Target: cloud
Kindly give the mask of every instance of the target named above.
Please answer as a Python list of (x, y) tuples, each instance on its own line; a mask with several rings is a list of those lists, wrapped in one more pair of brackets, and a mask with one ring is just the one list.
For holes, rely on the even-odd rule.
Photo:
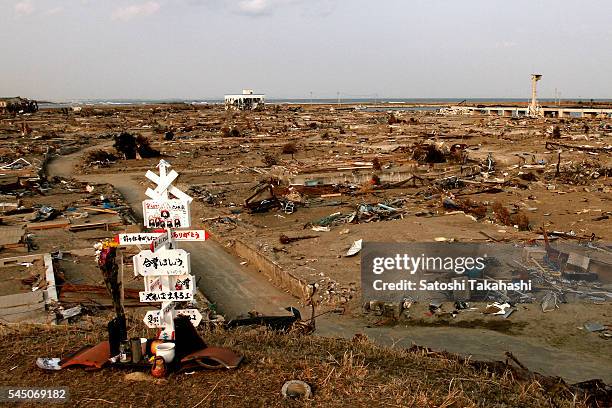
[(503, 42), (498, 42), (495, 44), (495, 48), (501, 49), (506, 48), (513, 48), (519, 45), (516, 42), (512, 41), (501, 41)]
[(30, 0), (24, 0), (26, 1), (21, 1), (15, 4), (14, 9), (16, 14), (20, 16), (23, 16), (32, 14), (36, 9), (35, 7)]
[(313, 18), (323, 18), (333, 14), (336, 8), (337, 4), (337, 0), (312, 0), (304, 4), (303, 16)]
[(49, 15), (49, 16), (58, 14), (62, 12), (64, 8), (62, 7), (56, 7), (49, 9), (44, 12), (45, 15)]
[(218, 11), (225, 10), (235, 14), (250, 17), (256, 17), (269, 16), (275, 14), (278, 10), (293, 7), (299, 11), (302, 16), (309, 17), (324, 17), (332, 14), (336, 7), (337, 0), (181, 0), (185, 5), (192, 6), (205, 6), (212, 10)]
[(226, 0), (226, 3), (229, 4), (230, 8), (234, 13), (254, 17), (271, 15), (277, 10), (283, 7), (294, 5), (301, 6), (318, 4), (318, 0), (240, 0), (238, 1)]
[(112, 20), (128, 21), (134, 18), (151, 15), (157, 13), (161, 7), (159, 3), (155, 1), (149, 1), (144, 3), (129, 5), (131, 6), (122, 7), (115, 9), (112, 14)]
[(269, 15), (278, 4), (276, 3), (283, 3), (283, 1), (265, 0), (239, 0), (235, 7), (235, 11), (240, 14), (255, 16)]

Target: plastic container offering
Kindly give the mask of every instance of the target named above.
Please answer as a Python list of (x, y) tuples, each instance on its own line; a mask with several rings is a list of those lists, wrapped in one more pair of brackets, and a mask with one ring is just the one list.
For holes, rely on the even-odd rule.
[(166, 363), (171, 363), (173, 360), (175, 356), (175, 344), (173, 343), (162, 343), (164, 344), (159, 344), (156, 349), (156, 356), (158, 357), (162, 357)]

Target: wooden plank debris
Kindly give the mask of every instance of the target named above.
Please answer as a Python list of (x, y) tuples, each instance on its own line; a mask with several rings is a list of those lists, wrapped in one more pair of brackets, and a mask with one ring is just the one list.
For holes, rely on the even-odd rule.
[(57, 302), (58, 300), (57, 288), (56, 288), (54, 271), (53, 264), (53, 260), (50, 253), (48, 253), (43, 256), (45, 268), (46, 268), (45, 274), (45, 278), (47, 283), (45, 290), (46, 297), (45, 298), (46, 303)]
[(12, 266), (16, 265), (20, 263), (27, 263), (25, 262), (31, 263), (35, 261), (39, 261), (44, 259), (44, 254), (34, 254), (30, 255), (20, 256), (14, 257), (0, 258), (0, 267)]
[(21, 227), (0, 227), (0, 249), (5, 248), (12, 249), (24, 246), (23, 239), (25, 232)]
[(109, 228), (123, 225), (123, 222), (119, 221), (108, 221), (106, 222), (85, 223), (81, 224), (73, 224), (68, 226), (68, 230), (73, 231), (71, 232), (102, 228), (108, 231)]
[(26, 228), (29, 230), (41, 230), (59, 228), (67, 228), (70, 224), (70, 220), (60, 219), (58, 220), (46, 221), (42, 222), (32, 223), (27, 224)]
[(82, 209), (87, 211), (91, 211), (95, 212), (113, 214), (118, 214), (118, 211), (117, 211), (110, 209), (94, 207), (83, 207)]

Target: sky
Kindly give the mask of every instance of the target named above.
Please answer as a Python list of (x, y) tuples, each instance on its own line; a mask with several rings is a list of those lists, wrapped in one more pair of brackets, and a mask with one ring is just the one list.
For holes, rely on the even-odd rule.
[(336, 97), (425, 98), (530, 97), (530, 73), (544, 74), (537, 87), (540, 97), (584, 98), (612, 98), (612, 0), (569, 1), (565, 0), (109, 0), (0, 0), (0, 96), (17, 96), (56, 101), (83, 99), (217, 99), (248, 87), (273, 98), (314, 98)]

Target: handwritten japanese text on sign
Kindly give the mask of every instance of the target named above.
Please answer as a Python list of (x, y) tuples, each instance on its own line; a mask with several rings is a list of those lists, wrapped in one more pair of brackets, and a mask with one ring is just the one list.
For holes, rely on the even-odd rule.
[(135, 274), (139, 274), (143, 276), (152, 275), (186, 275), (190, 274), (190, 254), (181, 249), (175, 249), (173, 250), (167, 250), (159, 251), (154, 253), (148, 250), (144, 250), (133, 257), (134, 269)]
[[(115, 242), (122, 246), (133, 245), (149, 245), (164, 232), (165, 234), (165, 230), (161, 230), (157, 232), (147, 233), (131, 233), (119, 234), (115, 236)], [(172, 230), (172, 239), (176, 241), (203, 241), (209, 238), (209, 233), (204, 230)]]
[(204, 230), (172, 230), (172, 239), (179, 241), (204, 241), (209, 238), (209, 234)]
[(176, 301), (189, 301), (193, 300), (193, 294), (192, 290), (181, 290), (177, 291), (143, 291), (139, 292), (140, 302), (153, 302)]
[(115, 242), (122, 246), (127, 245), (148, 245), (160, 235), (159, 233), (127, 233), (125, 234), (119, 234), (115, 236)]
[[(182, 309), (173, 311), (175, 316), (188, 316), (192, 324), (197, 327), (201, 323), (202, 317), (201, 313), (196, 309)], [(148, 311), (145, 316), (144, 319), (145, 324), (150, 328), (156, 328), (165, 327), (161, 320), (161, 314), (159, 310), (154, 310), (152, 311)]]

